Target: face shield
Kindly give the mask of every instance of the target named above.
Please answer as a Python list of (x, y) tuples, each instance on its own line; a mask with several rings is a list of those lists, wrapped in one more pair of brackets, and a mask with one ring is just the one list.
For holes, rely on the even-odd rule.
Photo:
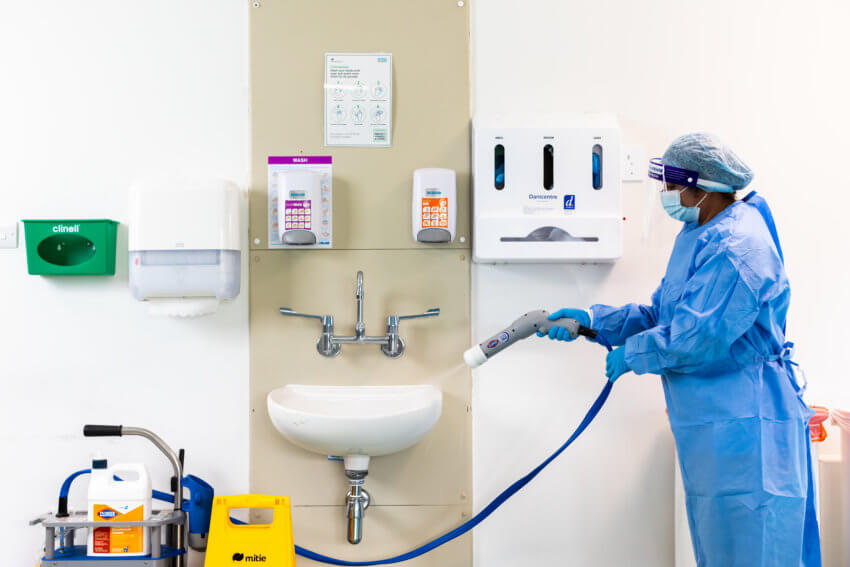
[(650, 160), (649, 169), (649, 176), (654, 182), (658, 193), (666, 191), (679, 190), (686, 187), (697, 188), (698, 174), (697, 172), (676, 167), (663, 165), (661, 158), (655, 158)]
[(675, 190), (679, 190), (683, 188), (690, 188), (699, 189), (706, 192), (733, 192), (734, 190), (731, 186), (706, 179), (699, 179), (699, 173), (695, 171), (662, 164), (662, 158), (655, 158), (650, 160), (649, 169), (649, 177), (655, 181), (656, 187), (659, 192)]

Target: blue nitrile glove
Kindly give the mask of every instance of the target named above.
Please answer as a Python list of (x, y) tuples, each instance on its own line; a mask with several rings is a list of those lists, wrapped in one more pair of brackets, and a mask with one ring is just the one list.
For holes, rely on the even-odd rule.
[(623, 373), (631, 371), (631, 369), (625, 359), (625, 346), (620, 346), (608, 353), (606, 360), (606, 375), (611, 383), (615, 382)]
[[(563, 308), (547, 316), (550, 321), (554, 321), (563, 318), (571, 318), (577, 320), (581, 326), (587, 327), (591, 327), (591, 317), (588, 311), (583, 309)], [(547, 335), (538, 332), (536, 336), (541, 337), (547, 336), (552, 340), (571, 341), (575, 340), (575, 337), (571, 337), (569, 332), (566, 328), (559, 326), (552, 326), (549, 330)]]

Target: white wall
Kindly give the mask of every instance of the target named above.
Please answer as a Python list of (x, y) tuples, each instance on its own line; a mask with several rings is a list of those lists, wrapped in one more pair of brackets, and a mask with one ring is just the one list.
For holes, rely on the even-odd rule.
[[(786, 254), (793, 295), (789, 332), (810, 380), (809, 402), (850, 404), (850, 388), (840, 353), (850, 336), (844, 323), (850, 316), (850, 269), (846, 262), (846, 212), (850, 207), (850, 184), (843, 172), (850, 120), (850, 80), (843, 70), (850, 43), (845, 27), (850, 11), (847, 2), (686, 2), (671, 0), (578, 2), (551, 0), (481, 0), (473, 3), (473, 105), (476, 112), (524, 108), (545, 111), (608, 112), (618, 114), (626, 143), (644, 146), (649, 156), (660, 155), (674, 136), (690, 131), (709, 130), (725, 138), (756, 171), (754, 186), (772, 205)], [(583, 439), (511, 503), (476, 530), (477, 565), (672, 565), (672, 446), (657, 378), (627, 374), (617, 383), (608, 406)], [(604, 352), (589, 344), (562, 345), (531, 341), (508, 351), (482, 369), (475, 381), (475, 499), (479, 507), (559, 445), (580, 419), (602, 384)], [(530, 307), (583, 306), (595, 302), (647, 301), (663, 272), (677, 224), (657, 214), (649, 235), (642, 230), (649, 210), (643, 184), (625, 184), (626, 243), (624, 257), (613, 266), (476, 266), (473, 271), (473, 337), (488, 334)]]
[[(37, 2), (3, 2), (0, 9), (0, 225), (24, 218), (109, 218), (127, 222), (127, 187), (133, 178), (147, 172), (190, 167), (245, 184), (248, 178), (249, 128), (247, 25), (249, 3), (226, 0), (138, 0), (129, 2), (44, 0)], [(241, 296), (214, 315), (196, 320), (155, 319), (130, 297), (127, 280), (126, 225), (119, 232), (118, 270), (114, 278), (45, 278), (27, 275), (23, 241), (17, 250), (0, 250), (0, 378), (0, 447), (4, 511), (0, 518), (0, 545), (7, 565), (33, 565), (40, 553), (43, 530), (26, 526), (28, 519), (54, 507), (60, 483), (69, 472), (85, 467), (92, 451), (99, 448), (113, 460), (143, 460), (151, 466), (157, 488), (166, 489), (171, 470), (147, 441), (131, 438), (107, 442), (82, 438), (83, 423), (118, 423), (149, 427), (175, 447), (187, 448), (186, 471), (207, 479), (221, 493), (244, 492), (248, 486), (248, 307), (246, 262)], [(72, 503), (84, 507), (85, 481), (72, 492)]]

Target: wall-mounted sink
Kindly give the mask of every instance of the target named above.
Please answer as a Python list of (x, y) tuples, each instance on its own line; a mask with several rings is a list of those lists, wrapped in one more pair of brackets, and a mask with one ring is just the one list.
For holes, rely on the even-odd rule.
[(370, 457), (390, 454), (406, 449), (420, 441), (433, 427), (440, 418), (442, 406), (442, 393), (437, 387), (430, 385), (398, 386), (330, 386), (288, 385), (270, 392), (267, 399), (268, 412), (275, 427), (284, 437), (297, 446), (322, 455), (343, 457), (346, 476), (350, 485), (345, 501), (348, 520), (348, 541), (355, 545), (362, 540), (363, 518), (371, 498), (362, 486), (367, 473)]
[(268, 395), (268, 411), (274, 426), (290, 442), (307, 450), (328, 456), (341, 456), (345, 458), (346, 470), (368, 470), (368, 457), (391, 454), (408, 448), (423, 438), (437, 422), (441, 414), (442, 392), (432, 385), (392, 386), (316, 386), (291, 384), (275, 390)]

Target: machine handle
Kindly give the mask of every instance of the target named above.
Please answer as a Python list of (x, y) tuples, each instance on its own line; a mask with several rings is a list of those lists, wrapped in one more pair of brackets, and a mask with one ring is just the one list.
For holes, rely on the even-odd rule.
[(122, 436), (123, 432), (123, 426), (119, 425), (93, 425), (89, 424), (84, 426), (83, 435), (87, 437), (97, 437), (118, 436)]
[(323, 316), (307, 314), (299, 313), (288, 307), (280, 307), (279, 310), (280, 314), (284, 315), (315, 319), (322, 321), (325, 320)]
[(579, 324), (578, 334), (586, 337), (592, 340), (595, 340), (597, 336), (597, 332), (591, 328), (586, 327)]
[(413, 315), (406, 315), (397, 317), (399, 320), (403, 320), (419, 318), (431, 317), (440, 316), (440, 308), (430, 308), (425, 313)]
[[(185, 463), (185, 449), (182, 448), (178, 450), (178, 459), (181, 466), (181, 470), (183, 470)], [(177, 476), (172, 476), (170, 480), (170, 490), (175, 493), (178, 491), (177, 484)]]
[[(591, 328), (580, 325), (576, 319), (567, 317), (563, 317), (551, 322), (551, 323), (555, 323), (559, 321), (565, 321), (567, 325), (575, 325), (575, 333), (578, 335), (584, 336), (592, 340), (596, 340), (597, 332)], [(546, 333), (550, 327), (551, 329), (551, 324), (540, 327), (540, 331)]]

